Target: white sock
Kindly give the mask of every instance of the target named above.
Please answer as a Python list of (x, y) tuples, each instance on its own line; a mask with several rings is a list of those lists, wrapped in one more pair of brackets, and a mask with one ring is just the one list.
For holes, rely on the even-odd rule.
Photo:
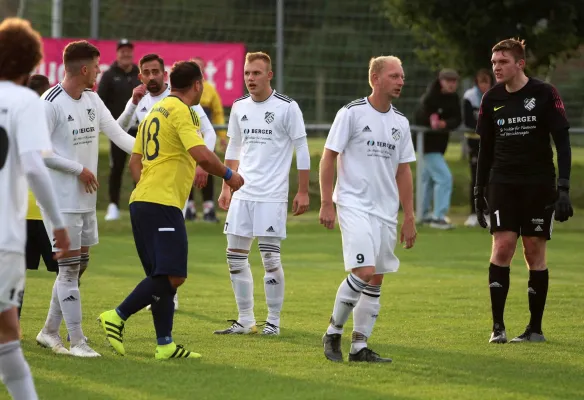
[(193, 200), (188, 200), (187, 206), (189, 210), (193, 213), (197, 212), (196, 211), (196, 208), (195, 201)]
[(206, 214), (213, 210), (214, 208), (214, 203), (212, 200), (208, 200), (203, 202), (203, 213)]
[(29, 366), (25, 359), (20, 345), (20, 341), (12, 341), (0, 345), (0, 377), (14, 400), (37, 400), (38, 398)]
[(241, 325), (248, 327), (256, 324), (254, 313), (253, 282), (253, 278), (248, 260), (248, 254), (244, 253), (229, 251), (228, 249), (227, 254), (227, 260), (229, 267), (230, 276), (237, 306), (239, 314), (238, 321)]
[(78, 284), (80, 268), (80, 257), (77, 256), (59, 260), (59, 274), (57, 278), (57, 291), (63, 317), (65, 321), (68, 332), (70, 336), (71, 346), (75, 346), (85, 340), (81, 325), (82, 320), (81, 299)]
[(368, 285), (363, 291), (361, 296), (353, 312), (353, 320), (354, 324), (351, 348), (350, 352), (354, 354), (367, 346), (367, 339), (370, 337), (380, 309), (380, 295), (381, 285)]
[(62, 320), (62, 313), (57, 290), (57, 285), (58, 279), (56, 279), (53, 286), (52, 293), (49, 310), (47, 316), (45, 324), (43, 328), (43, 332), (47, 334), (54, 335), (59, 335), (59, 330)]
[(281, 262), (280, 253), (280, 247), (278, 244), (266, 243), (260, 241), (258, 246), (262, 257), (263, 263), (265, 269), (264, 282), (266, 301), (268, 312), (267, 322), (280, 327), (280, 314), (283, 306), (285, 287), (284, 274)]
[(347, 321), (349, 316), (356, 305), (361, 295), (361, 293), (368, 284), (352, 273), (340, 284), (337, 293), (331, 318), (330, 324), (327, 330), (327, 334), (342, 334), (344, 325)]

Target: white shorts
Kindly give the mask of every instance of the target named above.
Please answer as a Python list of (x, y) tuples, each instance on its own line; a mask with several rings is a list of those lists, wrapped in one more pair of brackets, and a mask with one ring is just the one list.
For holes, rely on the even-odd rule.
[(25, 255), (20, 253), (12, 252), (6, 252), (0, 251), (0, 313), (14, 307), (19, 307), (21, 303), (24, 289), (26, 272)]
[(356, 268), (374, 265), (376, 274), (395, 272), (399, 269), (399, 260), (394, 253), (397, 240), (397, 227), (390, 225), (379, 218), (364, 211), (337, 205), (337, 214), (342, 236), (343, 253), (346, 272)]
[[(66, 228), (70, 238), (70, 250), (78, 250), (82, 247), (88, 247), (98, 244), (98, 229), (96, 213), (95, 211), (84, 213), (64, 213), (62, 214)], [(53, 232), (53, 228), (48, 217), (47, 217), (41, 209), (44, 224), (52, 244), (54, 244)], [(53, 245), (53, 250), (54, 252), (58, 250)]]
[(282, 239), (286, 239), (287, 203), (283, 202), (261, 202), (236, 199), (232, 199), (227, 215), (223, 233), (246, 237), (276, 237)]

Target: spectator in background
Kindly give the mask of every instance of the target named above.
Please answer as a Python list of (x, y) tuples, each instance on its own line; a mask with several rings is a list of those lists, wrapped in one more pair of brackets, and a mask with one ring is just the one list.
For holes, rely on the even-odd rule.
[[(133, 60), (133, 44), (125, 38), (118, 42), (117, 47), (116, 61), (110, 67), (103, 75), (98, 86), (98, 94), (101, 98), (116, 120), (124, 110), (127, 102), (132, 96), (133, 89), (141, 83), (138, 77), (139, 69)], [(110, 141), (110, 162), (109, 193), (110, 201), (105, 218), (107, 220), (117, 220), (120, 216), (119, 208), (120, 192), (124, 167), (126, 162), (127, 154)], [(137, 132), (137, 127), (132, 127), (128, 132), (131, 136), (135, 137)]]
[[(204, 88), (203, 93), (200, 103), (206, 114), (213, 125), (225, 125), (225, 120), (224, 110), (221, 99), (217, 91), (213, 85), (205, 80), (203, 84)], [(210, 176), (206, 185), (201, 191), (203, 198), (203, 220), (207, 222), (220, 222), (216, 216), (214, 200), (214, 177)], [(193, 187), (190, 193), (185, 218), (188, 220), (196, 220), (196, 210), (194, 198), (194, 192), (195, 188)], [(219, 138), (220, 148), (223, 153), (225, 151), (227, 144), (226, 129), (217, 129), (216, 132)], [(203, 58), (199, 57), (192, 58), (199, 66), (201, 71), (205, 72), (205, 62)]]
[(465, 135), (467, 145), (471, 175), (469, 195), (470, 205), (470, 214), (464, 224), (465, 226), (474, 227), (478, 225), (477, 217), (475, 212), (473, 190), (475, 186), (477, 169), (477, 162), (479, 149), (480, 137), (475, 133), (481, 101), (483, 96), (493, 85), (493, 79), (491, 73), (488, 69), (482, 69), (477, 72), (475, 79), (475, 85), (464, 93), (463, 100), (463, 110), (464, 124), (467, 131)]
[[(461, 123), (461, 116), (460, 101), (457, 91), (459, 74), (453, 69), (442, 69), (438, 77), (428, 88), (427, 92), (423, 95), (420, 106), (416, 114), (416, 124), (431, 127), (424, 138), (424, 168), (422, 175), (424, 190), (424, 222), (429, 223), (431, 227), (439, 229), (454, 229), (447, 216), (450, 206), (453, 182), (451, 173), (444, 157), (448, 144), (450, 131), (458, 128)], [(434, 208), (433, 212), (430, 211), (432, 199)]]

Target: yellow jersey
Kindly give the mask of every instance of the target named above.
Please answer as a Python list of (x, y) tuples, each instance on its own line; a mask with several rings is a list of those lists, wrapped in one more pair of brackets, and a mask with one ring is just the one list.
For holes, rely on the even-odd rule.
[(154, 104), (150, 111), (139, 125), (133, 152), (142, 155), (142, 169), (140, 178), (130, 197), (130, 203), (137, 201), (142, 201), (177, 207), (182, 210), (186, 202), (194, 181), (196, 163), (188, 151), (192, 147), (205, 145), (200, 128), (200, 122), (196, 113), (180, 99), (174, 95), (170, 95)]
[[(202, 107), (213, 125), (225, 125), (225, 116), (222, 101), (215, 87), (205, 80), (203, 84), (204, 90), (200, 102), (201, 107)], [(220, 138), (225, 139), (227, 134), (225, 129), (217, 129), (216, 133)]]
[(39, 207), (37, 206), (35, 197), (31, 190), (29, 188), (28, 195), (28, 208), (26, 220), (42, 220), (41, 212)]

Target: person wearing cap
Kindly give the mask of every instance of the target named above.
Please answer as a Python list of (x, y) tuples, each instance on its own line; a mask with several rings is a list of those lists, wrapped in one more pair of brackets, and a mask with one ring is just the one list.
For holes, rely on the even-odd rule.
[[(139, 69), (133, 59), (133, 45), (128, 39), (122, 39), (117, 44), (116, 60), (102, 76), (98, 88), (98, 94), (112, 114), (113, 117), (117, 119), (125, 109), (125, 105), (132, 95), (133, 89), (141, 83), (138, 77)], [(110, 142), (110, 172), (108, 184), (110, 201), (105, 218), (107, 220), (114, 220), (119, 219), (120, 215), (119, 208), (120, 192), (123, 173), (127, 155), (112, 142)], [(135, 137), (137, 132), (137, 127), (133, 127), (127, 132), (131, 135)]]
[[(447, 214), (450, 208), (451, 197), (453, 184), (452, 175), (444, 157), (448, 144), (450, 132), (461, 125), (461, 105), (457, 90), (459, 77), (458, 72), (452, 69), (446, 68), (440, 71), (436, 80), (431, 83), (422, 98), (416, 114), (416, 124), (429, 127), (429, 131), (424, 135), (424, 168), (422, 176), (424, 190), (423, 195), (424, 199), (423, 204), (424, 222), (429, 223), (430, 227), (440, 229), (451, 229), (455, 227), (450, 222)], [(433, 211), (430, 210), (433, 202)]]

